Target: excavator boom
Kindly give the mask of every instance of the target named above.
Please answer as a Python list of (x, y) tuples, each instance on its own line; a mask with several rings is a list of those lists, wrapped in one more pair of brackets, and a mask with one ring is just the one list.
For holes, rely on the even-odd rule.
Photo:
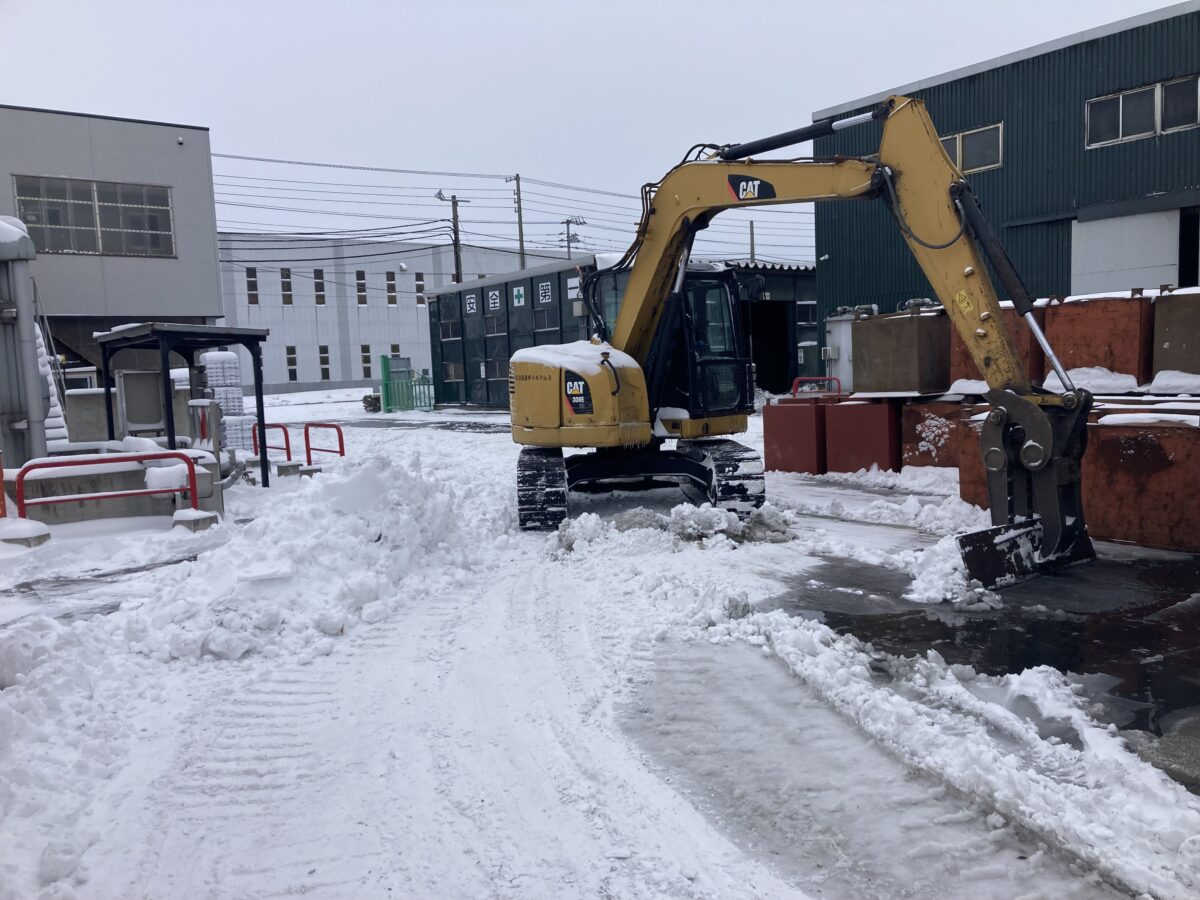
[[(969, 572), (988, 588), (1003, 587), (1050, 568), (1092, 558), (1078, 486), (1092, 396), (1074, 388), (1030, 313), (1032, 305), (1016, 271), (991, 230), (970, 187), (945, 152), (921, 100), (894, 96), (873, 112), (838, 122), (826, 121), (747, 144), (714, 148), (710, 156), (680, 163), (659, 182), (643, 188), (643, 213), (635, 242), (617, 267), (630, 269), (625, 301), (611, 331), (613, 346), (646, 367), (651, 421), (655, 415), (656, 382), (665, 377), (663, 336), (676, 327), (682, 278), (694, 237), (717, 214), (731, 208), (817, 201), (879, 199), (888, 205), (903, 236), (988, 385), (990, 410), (981, 438), (994, 528), (958, 538)], [(884, 121), (879, 154), (869, 159), (757, 160), (748, 157), (871, 120)], [(1067, 390), (1055, 394), (1031, 385), (1003, 319), (989, 264), (1046, 353)], [(594, 276), (585, 287), (585, 298), (594, 287)]]

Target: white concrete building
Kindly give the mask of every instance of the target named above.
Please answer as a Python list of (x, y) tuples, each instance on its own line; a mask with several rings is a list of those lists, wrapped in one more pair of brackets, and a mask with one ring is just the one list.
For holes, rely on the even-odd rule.
[[(454, 264), (452, 247), (427, 243), (326, 237), (310, 235), (220, 232), (219, 238), (224, 325), (269, 328), (271, 333), (264, 347), (264, 385), (269, 393), (360, 386), (365, 390), (379, 382), (381, 355), (408, 356), (414, 368), (428, 370), (431, 366), (427, 295), (453, 280)], [(464, 281), (518, 269), (520, 261), (516, 251), (463, 246), (462, 255)], [(526, 253), (534, 264), (554, 257)], [(243, 383), (249, 383), (248, 357), (243, 360)]]

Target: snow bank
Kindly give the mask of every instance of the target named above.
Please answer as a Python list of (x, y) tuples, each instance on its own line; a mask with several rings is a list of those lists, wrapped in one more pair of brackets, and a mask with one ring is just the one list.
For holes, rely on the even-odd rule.
[[(947, 665), (936, 652), (909, 658), (883, 655), (850, 635), (839, 635), (821, 623), (775, 612), (730, 617), (711, 625), (704, 634), (712, 641), (742, 640), (771, 650), (802, 680), (884, 746), (918, 769), (931, 773), (1089, 863), (1118, 883), (1163, 898), (1195, 897), (1200, 888), (1200, 800), (1131, 752), (1113, 726), (1102, 726), (1089, 716), (1077, 687), (1055, 669), (1041, 667), (998, 678), (977, 675), (971, 667)], [(1067, 740), (1041, 736), (1048, 724), (1067, 734)], [(714, 602), (706, 597), (695, 608), (706, 617)], [(717, 607), (737, 609), (737, 596)]]
[(1102, 425), (1129, 425), (1170, 424), (1200, 427), (1200, 416), (1164, 413), (1144, 412), (1145, 413), (1111, 414), (1099, 417), (1097, 424)]
[[(256, 495), (255, 517), (231, 539), (187, 562), (141, 574), (118, 612), (65, 623), (41, 616), (23, 619), (0, 631), (0, 829), (5, 861), (0, 866), (0, 897), (30, 896), (49, 884), (62, 891), (84, 875), (75, 869), (80, 856), (94, 839), (84, 814), (96, 784), (121, 767), (135, 732), (123, 713), (133, 698), (154, 694), (165, 661), (207, 662), (238, 659), (251, 654), (293, 654), (304, 660), (331, 652), (336, 637), (364, 622), (378, 621), (402, 605), (441, 592), (454, 592), (458, 583), (486, 564), (476, 548), (490, 545), (509, 527), (510, 509), (477, 510), (450, 470), (430, 471), (415, 455), (407, 459), (368, 454), (321, 477)], [(182, 466), (157, 470), (167, 478)]]
[(1175, 394), (1200, 395), (1200, 374), (1173, 370), (1162, 370), (1155, 375), (1148, 389), (1151, 394)]
[[(1121, 373), (1115, 373), (1103, 367), (1081, 367), (1067, 370), (1067, 374), (1077, 388), (1081, 388), (1094, 393), (1117, 394), (1135, 392), (1138, 388), (1137, 378), (1132, 375)], [(1051, 372), (1045, 379), (1043, 385), (1047, 390), (1061, 392), (1065, 390), (1056, 372)]]

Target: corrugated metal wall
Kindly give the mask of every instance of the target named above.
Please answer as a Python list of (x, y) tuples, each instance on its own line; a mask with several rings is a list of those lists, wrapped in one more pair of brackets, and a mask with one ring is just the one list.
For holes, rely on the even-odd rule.
[[(1190, 13), (1069, 47), (913, 93), (925, 101), (939, 133), (946, 135), (1003, 122), (1003, 166), (967, 176), (1031, 291), (1040, 296), (1070, 293), (1071, 222), (1082, 207), (1142, 199), (1157, 194), (1180, 194), (1200, 188), (1200, 127), (1093, 149), (1085, 149), (1086, 100), (1142, 85), (1200, 73), (1200, 13)], [(881, 202), (817, 204), (816, 226), (817, 282), (822, 315), (838, 306), (875, 302), (886, 311), (909, 298), (933, 295)], [(839, 132), (815, 142), (816, 156), (865, 155), (878, 150), (881, 126), (874, 124)], [(1197, 199), (1184, 196), (1175, 205), (1192, 205)]]

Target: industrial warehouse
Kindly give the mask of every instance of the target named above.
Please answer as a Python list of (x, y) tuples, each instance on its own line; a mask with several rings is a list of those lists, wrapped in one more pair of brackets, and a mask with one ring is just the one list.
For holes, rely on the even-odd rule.
[(0, 606), (0, 898), (250, 897), (775, 898), (1189, 898), (1200, 895), (1200, 506), (1200, 0), (1098, 0), (950, 8), (907, 0), (845, 9), (768, 0), (742, 13), (681, 0), (596, 11), (540, 1), (430, 6), (205, 5), (14, 0), (0, 30), (9, 71), (0, 107)]

